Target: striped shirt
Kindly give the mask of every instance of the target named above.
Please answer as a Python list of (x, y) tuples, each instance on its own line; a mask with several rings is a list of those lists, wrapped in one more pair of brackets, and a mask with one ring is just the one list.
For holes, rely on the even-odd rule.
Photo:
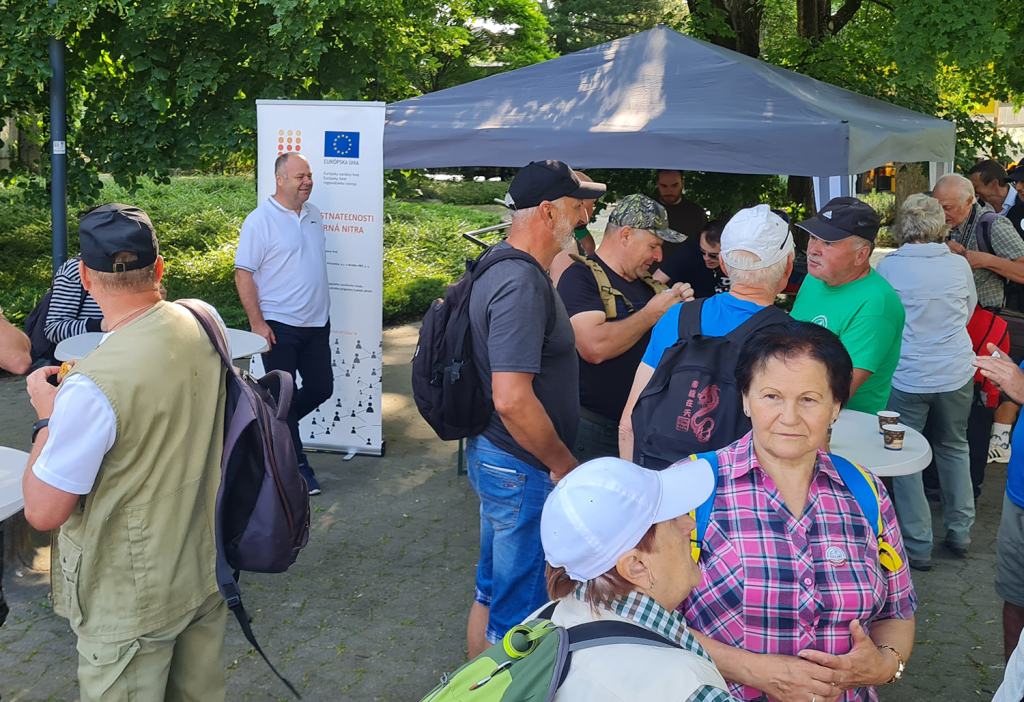
[(54, 345), (70, 337), (89, 332), (99, 332), (103, 314), (99, 307), (90, 294), (83, 289), (78, 267), (79, 257), (73, 257), (61, 266), (55, 277), (44, 329), (45, 335)]
[[(873, 479), (880, 497), (885, 540), (904, 558), (904, 565), (895, 573), (884, 570), (879, 563), (876, 532), (825, 453), (819, 452), (803, 515), (793, 516), (771, 478), (760, 469), (753, 449), (752, 432), (718, 453), (719, 469), (718, 487), (700, 561), (704, 578), (682, 606), (691, 627), (720, 642), (758, 654), (794, 655), (806, 648), (838, 655), (848, 653), (852, 646), (849, 624), (856, 617), (870, 633), (871, 622), (887, 619), (909, 619), (918, 607), (894, 510), (880, 479)], [(839, 699), (845, 702), (877, 701), (875, 687), (847, 690)], [(748, 701), (761, 695), (755, 689), (733, 684), (730, 689), (737, 698)]]

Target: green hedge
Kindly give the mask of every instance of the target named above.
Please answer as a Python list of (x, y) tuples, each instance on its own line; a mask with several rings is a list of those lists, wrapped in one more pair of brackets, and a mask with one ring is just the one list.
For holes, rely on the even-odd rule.
[[(235, 290), (233, 260), (242, 220), (256, 205), (255, 181), (250, 177), (201, 176), (173, 178), (169, 186), (157, 186), (147, 182), (133, 195), (111, 184), (105, 184), (104, 200), (126, 202), (147, 210), (156, 227), (166, 265), (165, 282), (170, 298), (199, 297), (216, 306), (228, 325), (247, 329), (247, 320)], [(457, 206), (385, 202), (384, 323), (393, 323), (421, 316), (433, 299), (443, 294), (445, 285), (462, 273), (465, 257), (475, 255), (479, 249), (458, 235), (462, 232), (496, 223), (499, 217)], [(0, 189), (0, 303), (9, 319), (19, 325), (51, 283), (51, 238), (48, 210), (26, 204), (19, 189)], [(78, 252), (77, 217), (69, 217), (69, 251)]]

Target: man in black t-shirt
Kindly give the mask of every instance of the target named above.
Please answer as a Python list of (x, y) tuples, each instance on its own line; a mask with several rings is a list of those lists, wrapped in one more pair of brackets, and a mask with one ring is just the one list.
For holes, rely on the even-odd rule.
[[(669, 228), (685, 236), (677, 242), (665, 242), (662, 261), (668, 261), (683, 245), (683, 241), (692, 241), (696, 239), (708, 221), (706, 212), (703, 208), (684, 197), (685, 181), (681, 171), (675, 170), (658, 170), (656, 183), (657, 189), (657, 199), (665, 208), (668, 216)], [(652, 274), (658, 270), (660, 264), (656, 261), (649, 270)]]
[(730, 283), (729, 278), (724, 274), (720, 264), (721, 236), (728, 219), (728, 217), (714, 220), (706, 225), (695, 245), (688, 242), (668, 259), (654, 275), (654, 279), (669, 285), (679, 282), (686, 282), (691, 286), (697, 299), (707, 298), (719, 293), (728, 292)]
[[(580, 462), (603, 456), (618, 456), (618, 424), (637, 368), (649, 341), (650, 330), (670, 306), (692, 298), (692, 290), (684, 282), (666, 290), (647, 275), (651, 264), (661, 260), (662, 241), (681, 241), (681, 234), (669, 228), (665, 208), (647, 196), (635, 194), (623, 198), (610, 216), (601, 245), (587, 260), (600, 268), (598, 274), (587, 263), (577, 261), (564, 271), (557, 287), (573, 327), (579, 357), (580, 417), (576, 441), (570, 448)], [(614, 300), (614, 315), (606, 304), (610, 295)], [(601, 294), (601, 285), (617, 292)], [(598, 284), (599, 275), (608, 279)]]

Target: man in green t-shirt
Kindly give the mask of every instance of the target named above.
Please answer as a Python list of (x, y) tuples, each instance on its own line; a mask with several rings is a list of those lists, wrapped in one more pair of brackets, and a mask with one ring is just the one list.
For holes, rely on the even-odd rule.
[(870, 206), (853, 197), (839, 197), (831, 200), (815, 217), (796, 224), (811, 234), (808, 245), (808, 277), (804, 280), (791, 313), (794, 319), (814, 322), (829, 329), (838, 335), (852, 358), (854, 372), (848, 409), (871, 413), (886, 409), (892, 377), (899, 361), (905, 316), (904, 307), (893, 287), (870, 267), (870, 259), (879, 227), (879, 218)]

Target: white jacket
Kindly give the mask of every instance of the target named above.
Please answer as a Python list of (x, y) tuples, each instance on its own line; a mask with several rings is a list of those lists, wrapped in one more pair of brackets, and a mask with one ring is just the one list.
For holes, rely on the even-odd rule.
[[(613, 644), (579, 650), (573, 653), (569, 673), (554, 698), (555, 702), (684, 702), (703, 685), (728, 690), (727, 684), (713, 663), (697, 654), (681, 649), (628, 644)], [(604, 608), (594, 609), (588, 604), (570, 596), (560, 601), (551, 618), (556, 625), (568, 627), (599, 620), (620, 621), (636, 624)], [(536, 613), (527, 619), (537, 618)]]

